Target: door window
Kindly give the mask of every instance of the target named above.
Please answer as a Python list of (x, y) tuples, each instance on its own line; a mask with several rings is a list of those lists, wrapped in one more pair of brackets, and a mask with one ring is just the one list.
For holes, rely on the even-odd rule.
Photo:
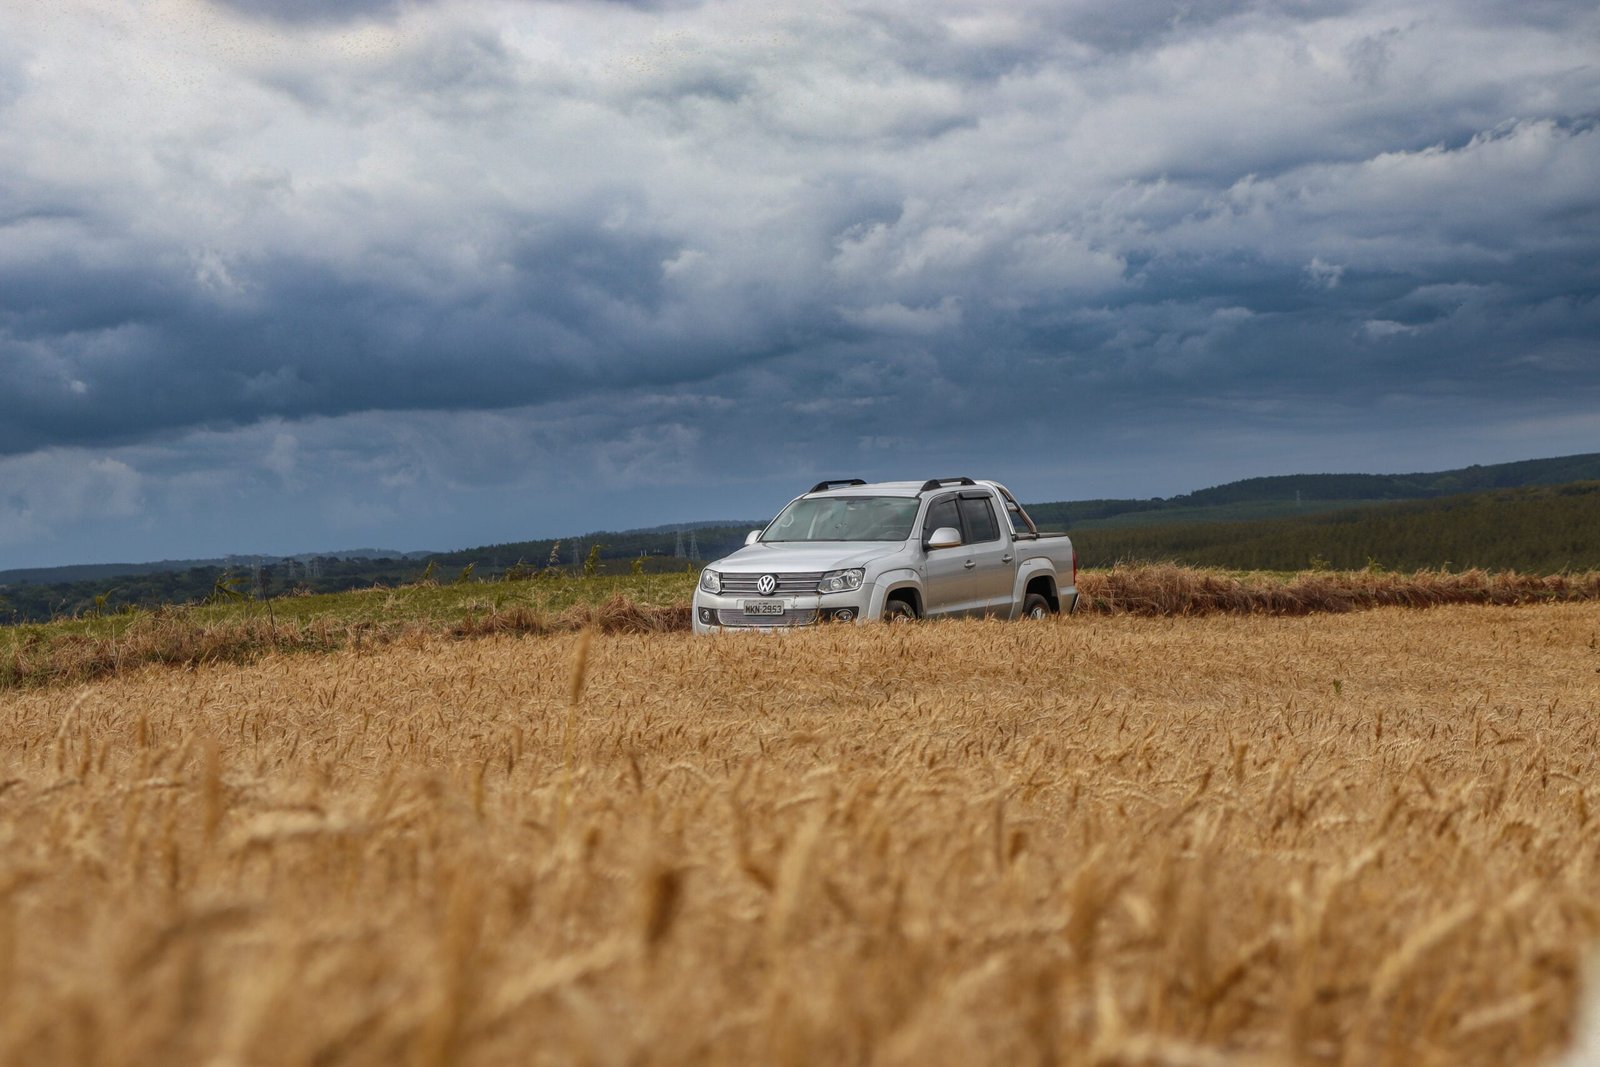
[(965, 541), (969, 543), (980, 543), (999, 539), (999, 531), (991, 501), (986, 498), (972, 498), (962, 497), (959, 502), (960, 514), (963, 521)]
[(948, 497), (931, 503), (924, 523), (923, 536), (925, 540), (933, 535), (936, 530), (943, 527), (949, 527), (961, 530), (961, 524), (955, 497)]

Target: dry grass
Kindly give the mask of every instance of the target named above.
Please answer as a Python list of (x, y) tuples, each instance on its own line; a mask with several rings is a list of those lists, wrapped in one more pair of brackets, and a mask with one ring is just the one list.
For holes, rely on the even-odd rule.
[(1512, 610), (1468, 606), (1289, 619), (1088, 617), (1045, 623), (815, 629), (781, 638), (692, 639), (677, 633), (595, 635), (578, 674), (576, 636), (451, 641), (414, 632), (384, 647), (185, 670), (150, 668), (94, 683), (0, 695), (0, 1062), (105, 1064), (978, 1063), (1134, 1065), (1528, 1063), (1556, 1057), (1573, 1024), (1582, 947), (1600, 933), (1600, 604), (1556, 604)]
[(464, 638), (502, 634), (545, 635), (594, 628), (609, 633), (689, 631), (689, 604), (651, 605), (615, 596), (598, 604), (579, 603), (558, 611), (520, 604), (459, 613), (447, 619), (390, 619), (377, 612), (365, 618), (325, 615), (279, 621), (254, 607), (217, 618), (212, 612), (179, 608), (138, 614), (120, 626), (35, 627), (0, 651), (0, 689), (85, 682), (154, 664), (185, 667), (252, 662), (267, 653), (323, 652), (413, 643), (430, 635)]
[(1086, 610), (1111, 614), (1165, 615), (1260, 614), (1293, 616), (1397, 606), (1415, 608), (1468, 604), (1503, 606), (1600, 599), (1600, 572), (1545, 575), (1469, 570), (1461, 572), (1309, 571), (1285, 577), (1261, 573), (1240, 573), (1167, 564), (1116, 565), (1108, 570), (1081, 572), (1079, 582)]

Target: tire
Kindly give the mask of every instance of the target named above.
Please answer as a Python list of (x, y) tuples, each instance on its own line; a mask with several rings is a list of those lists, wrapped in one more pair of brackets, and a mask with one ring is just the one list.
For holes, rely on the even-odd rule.
[(883, 622), (890, 624), (910, 622), (916, 621), (918, 617), (915, 607), (908, 601), (901, 599), (892, 599), (885, 602), (880, 616)]
[(1027, 595), (1023, 608), (1022, 617), (1026, 619), (1039, 620), (1046, 619), (1053, 613), (1048, 600), (1041, 594), (1033, 593)]

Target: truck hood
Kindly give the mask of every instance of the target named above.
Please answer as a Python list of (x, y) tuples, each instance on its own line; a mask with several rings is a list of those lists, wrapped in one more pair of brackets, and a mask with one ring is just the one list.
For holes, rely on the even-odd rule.
[(745, 547), (709, 565), (710, 569), (721, 571), (760, 572), (819, 572), (863, 566), (875, 559), (900, 551), (905, 542), (810, 542), (806, 543), (759, 543)]

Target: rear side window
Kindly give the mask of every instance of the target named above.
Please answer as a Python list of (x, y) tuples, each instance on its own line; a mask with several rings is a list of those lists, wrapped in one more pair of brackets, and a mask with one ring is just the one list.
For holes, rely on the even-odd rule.
[(1032, 535), (1038, 533), (1031, 520), (1016, 502), (1008, 496), (1005, 502), (1008, 520), (1014, 535)]
[(991, 501), (985, 498), (964, 498), (959, 501), (960, 512), (965, 529), (965, 537), (968, 543), (980, 543), (999, 539), (999, 531)]
[(924, 524), (923, 535), (924, 539), (931, 537), (936, 530), (943, 527), (949, 527), (960, 530), (961, 526), (955, 498), (949, 497), (938, 501), (930, 505)]

